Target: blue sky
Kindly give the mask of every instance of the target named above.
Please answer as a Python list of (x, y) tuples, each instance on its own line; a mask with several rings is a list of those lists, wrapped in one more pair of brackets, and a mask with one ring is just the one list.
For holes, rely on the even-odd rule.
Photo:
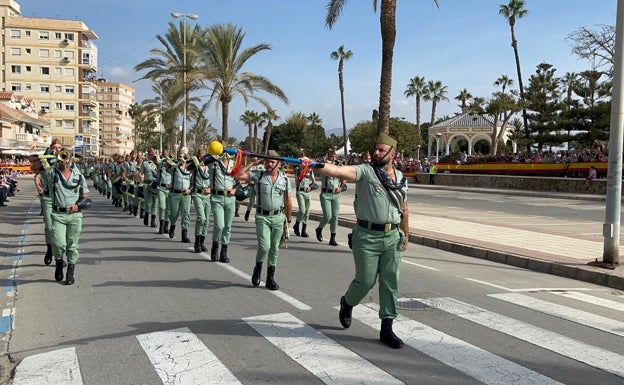
[[(19, 0), (23, 16), (82, 20), (98, 34), (99, 60), (98, 76), (135, 86), (137, 102), (153, 97), (149, 81), (132, 82), (143, 75), (134, 71), (134, 66), (148, 57), (150, 49), (159, 46), (156, 35), (165, 33), (171, 12), (199, 14), (198, 23), (203, 26), (232, 21), (245, 31), (244, 47), (264, 43), (269, 44), (273, 50), (261, 52), (249, 61), (245, 70), (265, 76), (284, 90), (290, 101), (288, 105), (267, 96), (280, 117), (287, 118), (292, 112), (319, 113), (327, 132), (341, 126), (337, 68), (339, 63), (330, 58), (330, 53), (342, 45), (353, 52), (353, 57), (345, 63), (344, 74), (347, 129), (371, 117), (372, 112), (378, 105), (381, 46), (378, 12), (374, 14), (371, 0), (349, 0), (335, 27), (329, 31), (324, 24), (326, 0), (66, 0), (54, 2), (47, 0)], [(499, 6), (508, 0), (439, 0), (440, 8), (436, 8), (432, 0), (397, 0), (397, 36), (394, 55), (392, 104), (391, 114), (415, 123), (415, 98), (404, 98), (403, 94), (411, 77), (422, 76), (429, 80), (438, 80), (448, 87), (448, 101), (437, 106), (436, 117), (460, 112), (454, 97), (465, 87), (473, 96), (489, 97), (495, 90), (493, 83), (502, 73), (511, 77), (518, 86), (508, 22), (498, 14)], [(525, 84), (539, 63), (548, 62), (555, 66), (558, 75), (590, 69), (591, 63), (574, 57), (566, 37), (581, 26), (615, 25), (616, 0), (525, 0), (528, 15), (518, 21), (515, 27)], [(246, 109), (263, 110), (258, 104), (245, 105), (237, 99), (230, 107), (230, 135), (244, 140), (247, 130), (237, 119)], [(221, 118), (212, 107), (207, 118), (220, 132)], [(431, 104), (422, 105), (421, 121), (430, 121)]]

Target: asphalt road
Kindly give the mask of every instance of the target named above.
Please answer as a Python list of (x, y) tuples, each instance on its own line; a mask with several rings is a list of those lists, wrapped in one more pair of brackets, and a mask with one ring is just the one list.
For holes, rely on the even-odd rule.
[[(229, 264), (212, 263), (206, 253), (195, 254), (191, 245), (180, 243), (179, 230), (173, 240), (142, 225), (141, 220), (121, 212), (97, 194), (93, 208), (86, 212), (80, 260), (76, 268), (76, 284), (68, 287), (53, 281), (54, 267), (43, 265), (43, 230), (36, 203), (10, 215), (17, 227), (26, 228), (21, 260), (15, 267), (14, 328), (7, 342), (9, 365), (20, 364), (14, 384), (203, 384), (226, 383), (318, 384), (391, 383), (422, 384), (550, 384), (621, 384), (624, 380), (623, 294), (616, 290), (411, 244), (401, 267), (401, 316), (394, 328), (408, 345), (401, 350), (393, 350), (378, 342), (377, 293), (373, 288), (364, 304), (355, 308), (352, 328), (343, 330), (338, 321), (336, 307), (353, 274), (352, 258), (346, 243), (348, 228), (339, 229), (340, 246), (333, 247), (310, 238), (293, 237), (281, 252), (276, 278), (282, 289), (276, 292), (250, 286), (256, 246), (253, 223), (235, 217)], [(541, 198), (496, 196), (469, 193), (421, 191), (412, 190), (413, 212), (465, 216), (487, 221), (485, 213), (553, 225), (576, 223), (589, 233), (593, 222), (600, 223), (600, 203), (558, 201)], [(3, 264), (2, 279), (11, 271)], [(8, 219), (6, 210), (0, 212), (3, 219)]]

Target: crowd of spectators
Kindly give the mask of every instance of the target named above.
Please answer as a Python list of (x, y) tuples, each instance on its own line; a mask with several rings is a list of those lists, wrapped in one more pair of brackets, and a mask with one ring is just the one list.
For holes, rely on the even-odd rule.
[(17, 191), (19, 192), (17, 177), (16, 173), (11, 169), (2, 169), (0, 172), (0, 207), (5, 207), (9, 201), (9, 197), (13, 197)]

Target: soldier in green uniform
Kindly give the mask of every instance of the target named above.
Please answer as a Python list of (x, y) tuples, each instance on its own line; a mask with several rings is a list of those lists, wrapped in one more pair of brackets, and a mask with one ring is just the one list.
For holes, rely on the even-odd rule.
[[(250, 216), (251, 212), (255, 205), (255, 189), (253, 185), (254, 184), (249, 184), (248, 187), (248, 200), (246, 212), (244, 217), (245, 221), (248, 221)], [(257, 171), (262, 171), (264, 170), (264, 166), (263, 164), (259, 164), (256, 166), (252, 166), (250, 170), (252, 171), (259, 170)], [(252, 156), (251, 161), (253, 162), (257, 160), (257, 158)]]
[[(141, 168), (143, 175), (143, 199), (144, 211), (143, 224), (155, 228), (157, 195), (149, 187), (158, 179), (157, 166), (157, 152), (154, 148), (150, 148), (148, 155), (148, 158), (142, 163)], [(150, 215), (151, 217), (151, 223), (150, 220)]]
[(232, 221), (233, 221), (235, 208), (236, 181), (230, 174), (234, 165), (234, 161), (225, 154), (222, 158), (212, 163), (210, 168), (211, 184), (211, 193), (210, 197), (213, 216), (213, 227), (211, 253), (211, 261), (217, 261), (217, 256), (219, 245), (221, 241), (221, 250), (218, 256), (219, 262), (228, 263), (229, 259), (227, 252), (230, 241)]
[(108, 187), (112, 193), (112, 204), (116, 207), (122, 207), (122, 199), (121, 186), (123, 182), (122, 168), (123, 158), (121, 154), (114, 154), (113, 161), (109, 163), (108, 168)]
[[(329, 245), (338, 246), (336, 239), (336, 233), (338, 226), (338, 218), (341, 201), (342, 185), (344, 181), (339, 178), (323, 175), (321, 179), (321, 184), (320, 201), (323, 215), (316, 230), (316, 237), (319, 242), (323, 242), (322, 229), (329, 222), (331, 235), (330, 236)], [(327, 163), (338, 164), (336, 150), (332, 149), (328, 154)]]
[(188, 236), (188, 228), (190, 224), (191, 186), (191, 172), (186, 170), (187, 165), (186, 161), (182, 159), (182, 153), (177, 165), (172, 168), (172, 176), (171, 189), (169, 193), (169, 219), (170, 225), (168, 234), (170, 238), (174, 238), (176, 223), (179, 215), (181, 219), (181, 242), (186, 243), (190, 243)]
[[(237, 176), (239, 180), (254, 184), (256, 191), (256, 211), (255, 220), (258, 243), (255, 266), (253, 270), (251, 282), (255, 286), (259, 286), (263, 262), (268, 253), (266, 288), (272, 290), (278, 290), (279, 286), (274, 278), (277, 263), (280, 241), (284, 232), (288, 229), (284, 222), (291, 223), (292, 204), (289, 191), (290, 181), (281, 169), (281, 161), (267, 158), (264, 162), (264, 171), (249, 171), (253, 166), (258, 164), (263, 160), (256, 160), (241, 168)], [(270, 150), (268, 155), (279, 156), (276, 151)]]
[[(315, 183), (315, 177), (313, 171), (309, 170), (297, 186), (296, 198), (298, 205), (298, 210), (295, 224), (293, 228), (295, 235), (308, 238), (307, 227), (310, 211), (310, 192), (312, 191), (312, 187)], [(296, 181), (302, 169), (301, 167), (295, 167), (295, 179)], [(302, 223), (301, 232), (299, 227), (301, 222)]]
[[(196, 253), (208, 251), (204, 244), (207, 233), (210, 215), (211, 215), (211, 208), (210, 195), (211, 191), (209, 167), (202, 162), (193, 169), (192, 184), (192, 200), (195, 208), (196, 216), (194, 250)], [(198, 149), (196, 153), (196, 157), (199, 162), (205, 155), (204, 150)]]
[(54, 168), (49, 171), (52, 182), (52, 217), (53, 255), (56, 262), (55, 281), (63, 281), (63, 256), (67, 255), (68, 260), (65, 285), (72, 285), (74, 281), (75, 266), (79, 258), (79, 241), (81, 233), (83, 217), (80, 206), (80, 201), (88, 197), (89, 190), (84, 176), (72, 164), (71, 153), (61, 151)]
[(169, 159), (165, 153), (158, 166), (158, 176), (157, 180), (158, 190), (157, 198), (159, 221), (159, 227), (158, 234), (169, 233), (169, 211), (168, 202), (169, 192), (171, 188), (173, 161)]
[[(409, 229), (406, 180), (400, 171), (394, 168), (392, 161), (396, 154), (396, 140), (385, 134), (379, 134), (375, 145), (372, 163), (353, 166), (338, 166), (327, 164), (317, 170), (319, 174), (336, 177), (351, 182), (356, 182), (357, 194), (357, 202), (354, 206), (358, 224), (354, 229), (352, 251), (355, 264), (355, 276), (345, 294), (340, 300), (339, 320), (344, 329), (351, 326), (352, 310), (367, 294), (379, 279), (379, 316), (381, 320), (380, 340), (393, 348), (402, 348), (403, 342), (392, 330), (393, 319), (397, 317), (397, 301), (399, 281), (399, 269), (403, 252), (407, 246), (407, 236)], [(303, 158), (304, 163), (311, 160)]]

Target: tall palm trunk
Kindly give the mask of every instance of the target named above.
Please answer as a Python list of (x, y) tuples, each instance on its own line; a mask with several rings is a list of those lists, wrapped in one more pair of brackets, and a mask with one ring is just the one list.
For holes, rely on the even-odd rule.
[(393, 53), (396, 36), (396, 0), (386, 0), (381, 1), (380, 16), (382, 43), (382, 60), (380, 86), (380, 93), (379, 114), (378, 127), (377, 131), (380, 133), (389, 133), (390, 111), (390, 105), (392, 85), (392, 75)]
[(229, 108), (230, 100), (222, 100), (222, 120), (223, 118), (222, 125), (222, 141), (225, 145), (226, 144), (228, 143), (229, 135), (229, 128), (228, 124), (229, 114)]
[(257, 152), (258, 148), (258, 124), (256, 123), (253, 128), (253, 137), (252, 150), (253, 152)]
[[(518, 78), (518, 82), (520, 94), (521, 99), (524, 100), (525, 97), (521, 72), (520, 60), (519, 57), (517, 41), (515, 35), (514, 23), (510, 23), (511, 29), (512, 45), (514, 52), (515, 59)], [(529, 138), (529, 129), (528, 124), (527, 113), (526, 108), (523, 108), (523, 119), (525, 138)], [(527, 151), (531, 152), (530, 151), (530, 145), (527, 145)]]
[(343, 70), (343, 66), (344, 62), (343, 59), (340, 59), (338, 72), (339, 76), (339, 84), (341, 103), (341, 108), (342, 122), (343, 130), (344, 156), (348, 155), (347, 152), (347, 140), (346, 121), (345, 117), (344, 96)]

